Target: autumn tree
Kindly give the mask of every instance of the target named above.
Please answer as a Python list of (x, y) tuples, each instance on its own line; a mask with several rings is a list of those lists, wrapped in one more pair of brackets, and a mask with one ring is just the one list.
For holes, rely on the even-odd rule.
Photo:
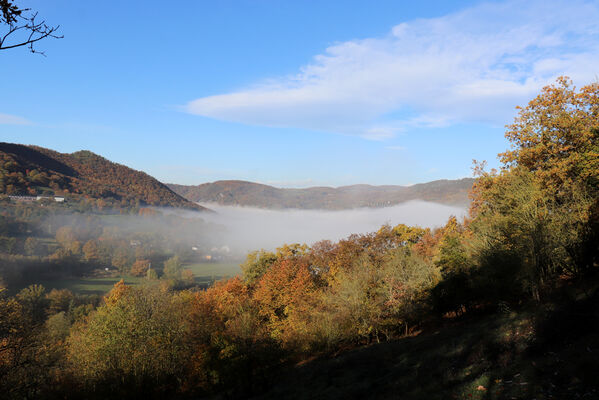
[(438, 233), (439, 239), (437, 246), (437, 254), (434, 260), (435, 265), (439, 268), (444, 277), (454, 275), (467, 274), (471, 266), (470, 256), (467, 251), (465, 242), (466, 240), (464, 233), (466, 228), (458, 222), (456, 216), (451, 216), (445, 226), (440, 229)]
[(69, 226), (63, 226), (58, 228), (56, 232), (55, 237), (58, 243), (62, 246), (66, 248), (70, 245), (70, 243), (77, 240), (75, 232), (73, 228)]
[[(480, 176), (474, 185), (471, 212), (473, 219), (472, 226), (479, 238), (486, 242), (481, 251), (483, 261), (505, 259), (509, 253), (510, 263), (519, 265), (517, 282), (523, 282), (535, 298), (539, 298), (544, 289), (549, 289), (555, 276), (564, 273), (574, 276), (596, 264), (599, 253), (599, 195), (599, 84), (595, 83), (585, 86), (577, 91), (568, 78), (560, 77), (555, 84), (545, 87), (537, 97), (520, 109), (514, 123), (508, 126), (506, 136), (512, 145), (512, 149), (502, 154), (503, 169), (498, 173), (479, 171)], [(506, 262), (494, 262), (500, 265)]]
[(39, 327), (25, 308), (23, 304), (13, 297), (8, 299), (0, 299), (0, 388), (5, 398), (10, 399), (24, 398), (33, 394), (26, 388), (32, 384), (32, 367), (39, 368), (39, 362), (36, 358), (36, 339), (39, 332)]
[(166, 278), (177, 279), (181, 278), (182, 268), (182, 264), (178, 256), (173, 256), (164, 262), (164, 267), (163, 272)]
[(75, 297), (71, 291), (67, 289), (52, 289), (46, 296), (48, 303), (47, 311), (49, 315), (52, 315), (61, 312), (67, 312), (73, 304)]
[(428, 292), (440, 279), (437, 268), (414, 255), (408, 248), (400, 247), (392, 249), (385, 253), (380, 264), (373, 263), (369, 255), (365, 252), (349, 266), (339, 271), (335, 283), (324, 294), (323, 303), (326, 310), (319, 319), (323, 321), (332, 320), (338, 332), (334, 335), (328, 334), (340, 341), (367, 341), (387, 339), (406, 332), (411, 325), (422, 319)]
[(519, 107), (519, 113), (513, 124), (509, 125), (505, 136), (511, 143), (512, 149), (501, 154), (501, 159), (506, 168), (523, 167), (535, 173), (544, 187), (559, 196), (562, 191), (575, 182), (579, 182), (596, 191), (599, 186), (599, 82), (582, 87), (578, 92), (568, 77), (560, 77), (554, 85), (546, 86), (536, 98), (530, 101), (526, 107)]
[(249, 283), (253, 283), (259, 279), (272, 265), (277, 259), (277, 257), (275, 253), (262, 250), (249, 253), (246, 257), (246, 260), (240, 266), (245, 280)]
[(48, 302), (45, 296), (45, 289), (40, 285), (32, 285), (18, 292), (16, 297), (5, 299), (0, 298), (0, 388), (3, 398), (10, 399), (37, 398), (44, 389), (49, 390), (48, 384), (51, 380), (52, 355), (52, 350), (49, 343), (44, 342), (45, 325)]
[(86, 261), (91, 262), (99, 262), (101, 259), (101, 255), (100, 250), (98, 244), (96, 240), (90, 239), (84, 245), (82, 249), (84, 256)]
[(130, 251), (127, 247), (123, 246), (119, 246), (115, 251), (112, 257), (111, 264), (118, 269), (121, 274), (124, 274), (128, 272), (132, 263), (133, 263), (133, 258)]
[(131, 268), (131, 275), (136, 276), (146, 276), (150, 265), (150, 260), (144, 259), (137, 259), (133, 264)]
[(149, 280), (156, 280), (158, 279), (158, 275), (155, 269), (150, 268), (147, 270), (146, 277)]
[(41, 285), (35, 284), (23, 289), (16, 295), (17, 299), (22, 306), (24, 312), (28, 314), (35, 323), (40, 323), (44, 321), (46, 313), (46, 308), (49, 302), (47, 298), (45, 288)]
[(259, 306), (259, 313), (267, 322), (272, 337), (287, 343), (292, 343), (306, 334), (306, 319), (309, 315), (309, 311), (315, 299), (314, 294), (317, 288), (315, 281), (306, 259), (281, 259), (276, 262), (262, 277), (257, 284), (254, 297)]
[(68, 340), (68, 358), (73, 368), (74, 374), (81, 379), (89, 390), (97, 390), (106, 395), (120, 393), (123, 397), (146, 395), (156, 390), (172, 390), (175, 386), (178, 378), (185, 375), (186, 359), (191, 350), (186, 339), (189, 327), (185, 313), (186, 308), (181, 304), (181, 298), (155, 287), (133, 288), (120, 283), (107, 298), (106, 304), (100, 307), (85, 321), (77, 325)]
[(563, 202), (546, 194), (546, 188), (533, 172), (522, 168), (493, 177), (487, 188), (478, 195), (484, 200), (484, 206), (480, 207), (478, 216), (472, 224), (472, 228), (479, 239), (483, 240), (481, 249), (482, 255), (487, 259), (496, 257), (496, 268), (504, 268), (505, 261), (497, 262), (509, 254), (510, 264), (519, 264), (519, 269), (510, 273), (516, 274), (513, 281), (522, 283), (535, 298), (539, 298), (543, 289), (549, 289), (553, 277), (561, 273), (578, 274), (580, 270), (580, 249), (587, 235), (588, 226), (586, 216), (591, 200), (582, 192), (571, 192), (571, 201)]
[(28, 255), (37, 255), (39, 251), (39, 242), (36, 238), (32, 237), (28, 237), (25, 241), (24, 246), (25, 253)]
[(190, 315), (194, 347), (192, 375), (189, 380), (197, 385), (222, 387), (230, 390), (232, 386), (240, 386), (245, 390), (250, 392), (261, 386), (263, 377), (268, 375), (271, 370), (279, 365), (281, 357), (278, 344), (270, 337), (268, 328), (259, 313), (258, 304), (253, 297), (252, 287), (238, 277), (216, 282), (212, 287), (203, 292), (196, 293), (191, 303)]

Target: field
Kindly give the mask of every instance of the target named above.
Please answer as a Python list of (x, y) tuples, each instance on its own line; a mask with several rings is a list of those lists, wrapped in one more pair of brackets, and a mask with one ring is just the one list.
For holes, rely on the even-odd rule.
[[(147, 281), (143, 278), (128, 276), (117, 276), (113, 277), (95, 277), (67, 278), (55, 280), (39, 281), (48, 291), (52, 289), (68, 289), (75, 293), (84, 294), (102, 294), (106, 293), (112, 288), (114, 284), (123, 279), (127, 285), (136, 285)], [(226, 277), (231, 277), (240, 273), (239, 263), (198, 263), (194, 264), (186, 265), (182, 268), (193, 270), (196, 282), (202, 286), (207, 286), (219, 279)]]
[(143, 278), (129, 276), (119, 277), (94, 277), (68, 278), (38, 282), (45, 287), (48, 291), (52, 289), (67, 289), (75, 293), (82, 294), (103, 294), (108, 292), (114, 285), (114, 284), (123, 279), (126, 284), (135, 285), (144, 281)]
[(199, 263), (187, 265), (184, 266), (185, 269), (190, 269), (193, 273), (197, 282), (201, 284), (208, 284), (225, 277), (231, 277), (240, 273), (241, 271), (238, 263), (230, 262), (232, 263)]

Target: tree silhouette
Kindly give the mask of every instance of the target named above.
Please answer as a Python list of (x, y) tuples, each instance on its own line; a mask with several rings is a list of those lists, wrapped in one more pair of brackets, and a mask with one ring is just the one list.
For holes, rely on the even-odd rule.
[(14, 0), (0, 0), (0, 23), (3, 27), (3, 32), (0, 33), (0, 50), (5, 50), (25, 46), (27, 46), (31, 52), (44, 55), (44, 53), (35, 49), (34, 45), (41, 40), (49, 37), (59, 39), (64, 37), (57, 34), (60, 25), (55, 26), (47, 25), (45, 20), (38, 20), (38, 13), (28, 8), (20, 8), (14, 4)]

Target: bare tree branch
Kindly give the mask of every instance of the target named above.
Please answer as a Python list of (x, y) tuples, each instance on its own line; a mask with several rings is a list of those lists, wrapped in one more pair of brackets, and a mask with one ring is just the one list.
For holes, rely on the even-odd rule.
[(13, 0), (0, 0), (0, 25), (4, 25), (7, 32), (0, 37), (0, 50), (10, 49), (25, 46), (29, 47), (29, 50), (33, 53), (44, 55), (44, 52), (39, 51), (34, 48), (34, 44), (48, 37), (59, 39), (65, 37), (56, 33), (61, 26), (51, 26), (46, 24), (45, 19), (40, 22), (36, 21), (38, 13), (33, 12), (29, 9), (19, 9), (13, 2)]

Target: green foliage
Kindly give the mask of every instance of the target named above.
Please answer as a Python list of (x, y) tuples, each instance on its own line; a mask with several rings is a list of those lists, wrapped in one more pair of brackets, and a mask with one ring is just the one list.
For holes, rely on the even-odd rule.
[(73, 304), (74, 299), (74, 295), (70, 290), (66, 289), (53, 289), (45, 296), (48, 301), (48, 314), (52, 315), (61, 312), (65, 312), (69, 311)]
[(43, 287), (35, 286), (23, 290), (16, 298), (0, 299), (0, 389), (3, 398), (10, 399), (37, 398), (41, 397), (41, 393), (49, 393), (51, 377), (50, 369), (53, 363), (51, 346), (43, 341), (43, 336), (45, 316), (45, 303), (43, 299)]
[(586, 214), (590, 205), (590, 200), (582, 190), (572, 192), (572, 197), (566, 202), (547, 195), (545, 188), (533, 172), (520, 168), (500, 175), (484, 177), (485, 190), (478, 195), (484, 203), (477, 211), (477, 218), (472, 224), (472, 229), (479, 241), (479, 251), (488, 257), (494, 251), (501, 253), (512, 253), (512, 261), (519, 261), (516, 283), (521, 278), (525, 287), (537, 298), (544, 289), (551, 284), (551, 278), (561, 273), (576, 274), (580, 267), (578, 254), (585, 238), (588, 227)]
[(155, 269), (149, 268), (146, 273), (146, 278), (149, 280), (156, 280), (158, 279), (158, 275)]
[(20, 291), (16, 297), (23, 308), (23, 312), (29, 315), (36, 324), (44, 321), (47, 307), (49, 302), (46, 296), (45, 288), (42, 285), (34, 284)]
[(25, 240), (24, 247), (25, 254), (33, 256), (38, 254), (39, 252), (39, 243), (37, 239), (33, 237), (29, 237)]
[(14, 237), (4, 237), (0, 236), (0, 252), (6, 253), (9, 254), (13, 254), (17, 252), (18, 251), (17, 246), (17, 239)]
[(596, 82), (583, 87), (578, 92), (568, 77), (559, 77), (555, 84), (543, 88), (542, 92), (525, 107), (521, 108), (513, 124), (509, 126), (506, 136), (513, 145), (513, 149), (502, 154), (502, 160), (508, 168), (520, 167), (532, 171), (542, 184), (544, 190), (559, 198), (564, 191), (574, 182), (581, 183), (596, 192), (598, 187), (599, 178), (599, 83)]
[(166, 278), (173, 279), (180, 279), (182, 271), (182, 264), (179, 257), (175, 255), (164, 262), (163, 274)]
[(249, 283), (254, 283), (263, 276), (266, 271), (268, 270), (277, 259), (277, 254), (263, 250), (262, 250), (249, 253), (246, 258), (245, 262), (240, 265), (243, 275), (245, 281)]
[[(89, 389), (114, 396), (118, 393), (125, 396), (134, 394), (138, 396), (153, 390), (181, 376), (186, 366), (183, 361), (191, 350), (185, 339), (187, 328), (185, 310), (178, 298), (157, 288), (134, 288), (124, 287), (120, 289), (117, 285), (111, 294), (111, 301), (90, 315), (86, 323), (78, 325), (69, 338), (68, 357), (73, 366), (74, 373), (78, 375)], [(152, 388), (146, 385), (151, 382)]]
[(68, 336), (70, 331), (71, 323), (70, 319), (64, 311), (61, 311), (57, 313), (52, 315), (47, 319), (45, 324), (46, 330), (50, 340), (54, 342), (59, 341), (65, 340)]
[(113, 256), (111, 261), (112, 265), (118, 269), (121, 274), (125, 274), (129, 271), (131, 266), (133, 262), (133, 256), (130, 251), (127, 247), (121, 246), (116, 249)]
[[(357, 259), (350, 268), (343, 269), (338, 275), (336, 282), (324, 295), (324, 304), (329, 316), (324, 321), (333, 320), (341, 331), (331, 335), (330, 331), (324, 335), (351, 341), (388, 339), (402, 334), (426, 315), (426, 304), (427, 292), (440, 280), (437, 268), (425, 262), (405, 249), (399, 248), (388, 252), (382, 265), (374, 265), (368, 256), (364, 255)], [(327, 322), (324, 327), (331, 328)]]
[[(599, 85), (595, 83), (584, 87), (577, 92), (568, 78), (558, 78), (556, 84), (544, 88), (541, 94), (520, 110), (519, 115), (508, 129), (506, 136), (512, 143), (512, 150), (502, 153), (503, 169), (499, 174), (479, 171), (480, 176), (474, 187), (471, 213), (474, 218), (470, 227), (477, 250), (476, 258), (481, 266), (511, 274), (512, 282), (510, 289), (519, 287), (537, 299), (551, 292), (558, 282), (558, 276), (579, 277), (593, 270), (599, 259), (599, 226), (594, 220), (598, 214), (599, 144)], [(482, 275), (499, 277), (497, 273), (490, 274), (481, 270)], [(505, 267), (508, 260), (512, 268)]]

